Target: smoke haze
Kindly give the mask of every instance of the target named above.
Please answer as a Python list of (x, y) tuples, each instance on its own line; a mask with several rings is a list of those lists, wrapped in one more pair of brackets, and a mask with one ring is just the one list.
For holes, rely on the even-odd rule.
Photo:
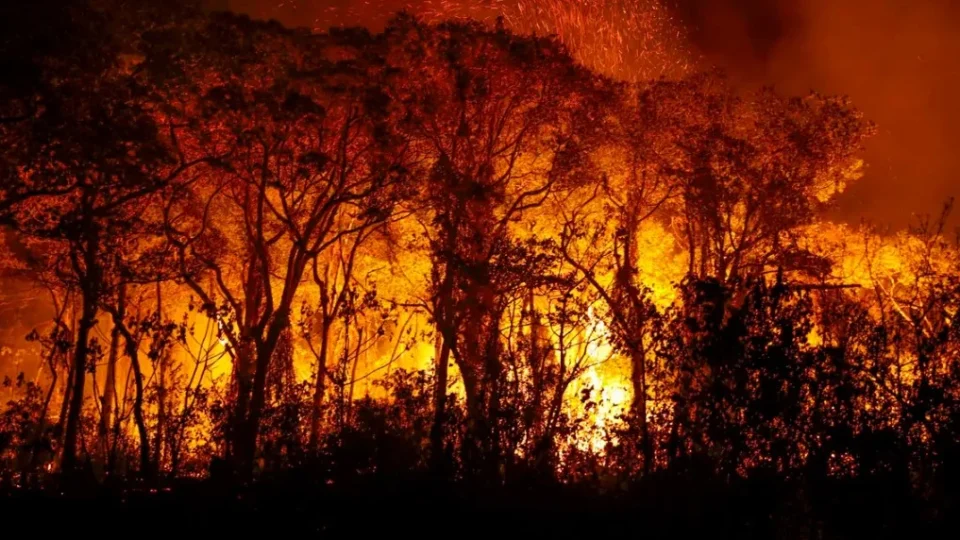
[(949, 0), (684, 0), (678, 10), (698, 50), (745, 85), (773, 84), (785, 92), (800, 93), (813, 89), (823, 93), (846, 94), (878, 125), (879, 133), (867, 146), (868, 175), (843, 198), (841, 213), (846, 220), (857, 220), (862, 216), (876, 222), (902, 226), (910, 222), (911, 213), (936, 213), (947, 198), (960, 195), (960, 156), (955, 145), (960, 139), (960, 71), (956, 60), (960, 55), (960, 2)]

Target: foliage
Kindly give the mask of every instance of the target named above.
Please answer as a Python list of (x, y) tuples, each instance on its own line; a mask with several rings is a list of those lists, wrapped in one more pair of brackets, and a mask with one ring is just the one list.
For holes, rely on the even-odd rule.
[[(784, 97), (769, 89), (738, 94), (716, 73), (627, 84), (607, 79), (576, 63), (559, 42), (466, 21), (431, 24), (400, 14), (380, 34), (357, 28), (314, 33), (226, 13), (205, 14), (190, 3), (80, 2), (46, 22), (28, 7), (17, 13), (38, 32), (12, 32), (0, 42), (16, 59), (0, 80), (0, 215), (16, 247), (2, 260), (6, 271), (51, 293), (52, 322), (29, 334), (36, 369), (4, 383), (0, 422), (0, 467), (7, 486), (49, 477), (157, 487), (209, 476), (212, 484), (267, 485), (303, 473), (317, 490), (440, 479), (477, 490), (560, 488), (646, 501), (657, 489), (674, 498), (680, 488), (778, 490), (786, 520), (822, 513), (834, 487), (868, 486), (934, 512), (957, 498), (960, 421), (960, 252), (936, 219), (892, 238), (825, 225), (821, 213), (859, 173), (861, 145), (874, 129), (847, 100), (828, 96)], [(858, 242), (857, 264), (835, 244)], [(69, 48), (50, 36), (73, 30)]]

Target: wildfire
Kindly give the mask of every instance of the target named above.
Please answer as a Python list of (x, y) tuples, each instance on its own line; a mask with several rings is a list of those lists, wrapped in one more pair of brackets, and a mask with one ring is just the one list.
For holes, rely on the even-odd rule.
[[(855, 359), (868, 377), (894, 379), (898, 389), (872, 382), (825, 414), (853, 403), (864, 414), (904, 406), (907, 385), (947, 372), (958, 305), (955, 297), (956, 249), (936, 227), (889, 236), (824, 221), (821, 211), (863, 173), (858, 152), (873, 129), (845, 99), (817, 96), (789, 100), (768, 89), (742, 96), (712, 74), (689, 75), (693, 63), (667, 10), (656, 0), (531, 0), (472, 2), (449, 1), (405, 3), (424, 20), (398, 17), (384, 34), (295, 33), (230, 17), (193, 20), (183, 32), (184, 52), (92, 78), (116, 95), (84, 95), (68, 103), (101, 138), (111, 107), (87, 111), (87, 101), (107, 98), (121, 113), (111, 134), (150, 139), (118, 142), (113, 154), (66, 129), (51, 136), (55, 150), (65, 137), (83, 160), (12, 143), (23, 193), (0, 201), (24, 243), (16, 269), (50, 290), (51, 322), (30, 337), (40, 382), (50, 391), (29, 414), (71, 424), (64, 453), (74, 460), (79, 440), (102, 458), (124, 450), (149, 468), (191, 475), (216, 454), (263, 468), (319, 451), (327, 434), (363, 423), (381, 439), (404, 439), (384, 426), (395, 421), (440, 457), (454, 444), (494, 456), (549, 462), (542, 454), (564, 446), (604, 458), (627, 427), (642, 439), (637, 451), (645, 473), (660, 465), (665, 454), (699, 446), (700, 422), (721, 423), (719, 452), (750, 447), (756, 455), (733, 458), (756, 464), (767, 459), (754, 430), (729, 428), (749, 414), (764, 418), (775, 403), (821, 403), (802, 392), (829, 392)], [(349, 6), (358, 18), (396, 11), (398, 1)], [(73, 176), (79, 194), (33, 183)], [(316, 23), (350, 20), (332, 7)], [(555, 34), (560, 41), (508, 34), (497, 20), (519, 34)], [(28, 136), (13, 130), (0, 133), (14, 143)], [(437, 23), (460, 18), (488, 23)], [(258, 455), (266, 443), (277, 455)]]
[(588, 421), (583, 432), (575, 438), (575, 444), (581, 450), (602, 454), (608, 444), (617, 442), (613, 432), (619, 425), (628, 408), (631, 393), (615, 356), (610, 334), (603, 320), (596, 316), (591, 306), (587, 315), (589, 321), (586, 334), (592, 337), (587, 345), (588, 367), (578, 380), (576, 386), (567, 398), (572, 411), (585, 415)]

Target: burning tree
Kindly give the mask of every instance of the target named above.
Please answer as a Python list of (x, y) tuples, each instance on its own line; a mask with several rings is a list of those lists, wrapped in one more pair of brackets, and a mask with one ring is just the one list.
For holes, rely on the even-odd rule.
[(70, 50), (38, 55), (32, 64), (33, 86), (23, 92), (20, 108), (24, 113), (2, 135), (10, 142), (3, 161), (16, 167), (4, 171), (6, 179), (1, 206), (6, 220), (39, 251), (63, 253), (60, 275), (79, 291), (81, 305), (70, 372), (70, 401), (65, 428), (62, 469), (69, 472), (77, 466), (77, 440), (83, 404), (85, 380), (99, 345), (91, 335), (99, 311), (111, 284), (122, 274), (125, 260), (137, 257), (136, 237), (144, 228), (143, 208), (156, 202), (160, 193), (181, 179), (203, 159), (190, 159), (176, 152), (175, 128), (163, 129), (151, 106), (152, 82), (133, 66), (130, 51), (121, 40), (134, 36), (132, 28), (114, 26), (97, 11), (81, 4), (67, 11), (63, 22), (74, 34)]
[[(290, 328), (291, 315), (307, 269), (344, 240), (358, 243), (391, 218), (392, 210), (406, 188), (405, 143), (396, 136), (396, 107), (384, 92), (389, 75), (376, 55), (375, 42), (364, 33), (314, 36), (229, 16), (215, 19), (197, 33), (183, 69), (200, 83), (184, 104), (175, 93), (167, 103), (167, 113), (191, 127), (187, 152), (212, 161), (205, 173), (166, 201), (164, 213), (167, 238), (177, 253), (180, 276), (202, 303), (202, 310), (218, 322), (235, 362), (235, 396), (228, 453), (244, 475), (250, 469), (255, 453), (260, 418), (266, 396), (267, 375), (281, 336)], [(315, 407), (319, 409), (327, 358), (319, 358)]]
[[(397, 62), (410, 76), (399, 90), (406, 113), (401, 129), (412, 139), (415, 153), (423, 157), (422, 205), (429, 220), (430, 251), (433, 262), (430, 309), (444, 342), (438, 359), (437, 419), (443, 418), (448, 358), (452, 356), (463, 379), (472, 441), (478, 454), (472, 458), (496, 470), (501, 451), (497, 425), (504, 381), (502, 324), (505, 310), (517, 293), (542, 286), (552, 279), (545, 274), (543, 257), (533, 244), (519, 240), (514, 230), (517, 222), (531, 217), (553, 192), (575, 183), (585, 161), (581, 135), (583, 126), (599, 115), (592, 101), (603, 96), (603, 83), (575, 64), (556, 41), (515, 37), (501, 28), (493, 30), (474, 24), (425, 25), (409, 18), (399, 18), (385, 33)], [(435, 433), (434, 453), (440, 444)]]
[[(485, 484), (576, 483), (598, 489), (661, 491), (680, 478), (699, 487), (769, 479), (823, 493), (843, 480), (875, 479), (928, 500), (947, 493), (960, 418), (957, 249), (942, 224), (887, 237), (827, 222), (822, 213), (861, 171), (858, 153), (873, 128), (846, 99), (822, 96), (786, 98), (769, 89), (739, 93), (715, 73), (629, 83), (606, 78), (577, 63), (558, 39), (527, 36), (469, 21), (435, 23), (400, 14), (381, 32), (342, 28), (320, 33), (196, 9), (192, 2), (156, 3), (80, 1), (45, 23), (33, 7), (15, 12), (39, 33), (13, 28), (0, 39), (7, 68), (0, 72), (0, 219), (13, 247), (0, 263), (51, 292), (51, 324), (30, 334), (37, 376), (12, 377), (2, 392), (15, 398), (0, 416), (2, 479), (39, 478), (55, 409), (63, 423), (61, 470), (74, 474), (82, 463), (114, 477), (130, 462), (151, 489), (227, 462), (235, 481), (294, 467), (331, 492), (358, 481), (430, 471), (431, 479), (477, 480)], [(602, 65), (634, 65), (611, 54)]]
[(725, 283), (735, 283), (776, 269), (818, 271), (804, 266), (804, 258), (795, 245), (795, 232), (812, 221), (857, 177), (862, 163), (857, 157), (863, 142), (874, 129), (845, 99), (810, 95), (804, 98), (783, 98), (767, 88), (741, 99), (728, 89), (722, 80), (712, 76), (697, 76), (662, 88), (657, 107), (671, 107), (672, 122), (680, 131), (673, 148), (679, 159), (674, 166), (683, 194), (674, 227), (687, 246), (688, 272), (703, 278), (713, 278)]

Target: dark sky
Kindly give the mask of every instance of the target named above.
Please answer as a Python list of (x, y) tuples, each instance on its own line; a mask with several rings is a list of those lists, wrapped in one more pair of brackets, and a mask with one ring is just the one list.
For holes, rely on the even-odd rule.
[[(936, 213), (946, 198), (960, 194), (960, 53), (960, 0), (669, 0), (694, 47), (710, 64), (725, 68), (738, 83), (746, 87), (771, 84), (786, 93), (805, 93), (811, 89), (824, 93), (849, 95), (871, 120), (878, 124), (879, 134), (868, 144), (866, 177), (844, 196), (838, 216), (851, 222), (862, 218), (899, 227), (910, 222), (912, 213)], [(279, 17), (289, 24), (311, 25), (319, 13), (370, 12), (382, 11), (383, 0), (212, 0), (255, 15)], [(437, 9), (445, 0), (418, 0), (428, 9)], [(476, 0), (475, 4), (506, 2), (510, 0)], [(619, 1), (629, 4), (631, 0), (569, 0), (574, 1)], [(397, 4), (419, 2), (398, 0)], [(449, 0), (461, 4), (470, 0)]]

